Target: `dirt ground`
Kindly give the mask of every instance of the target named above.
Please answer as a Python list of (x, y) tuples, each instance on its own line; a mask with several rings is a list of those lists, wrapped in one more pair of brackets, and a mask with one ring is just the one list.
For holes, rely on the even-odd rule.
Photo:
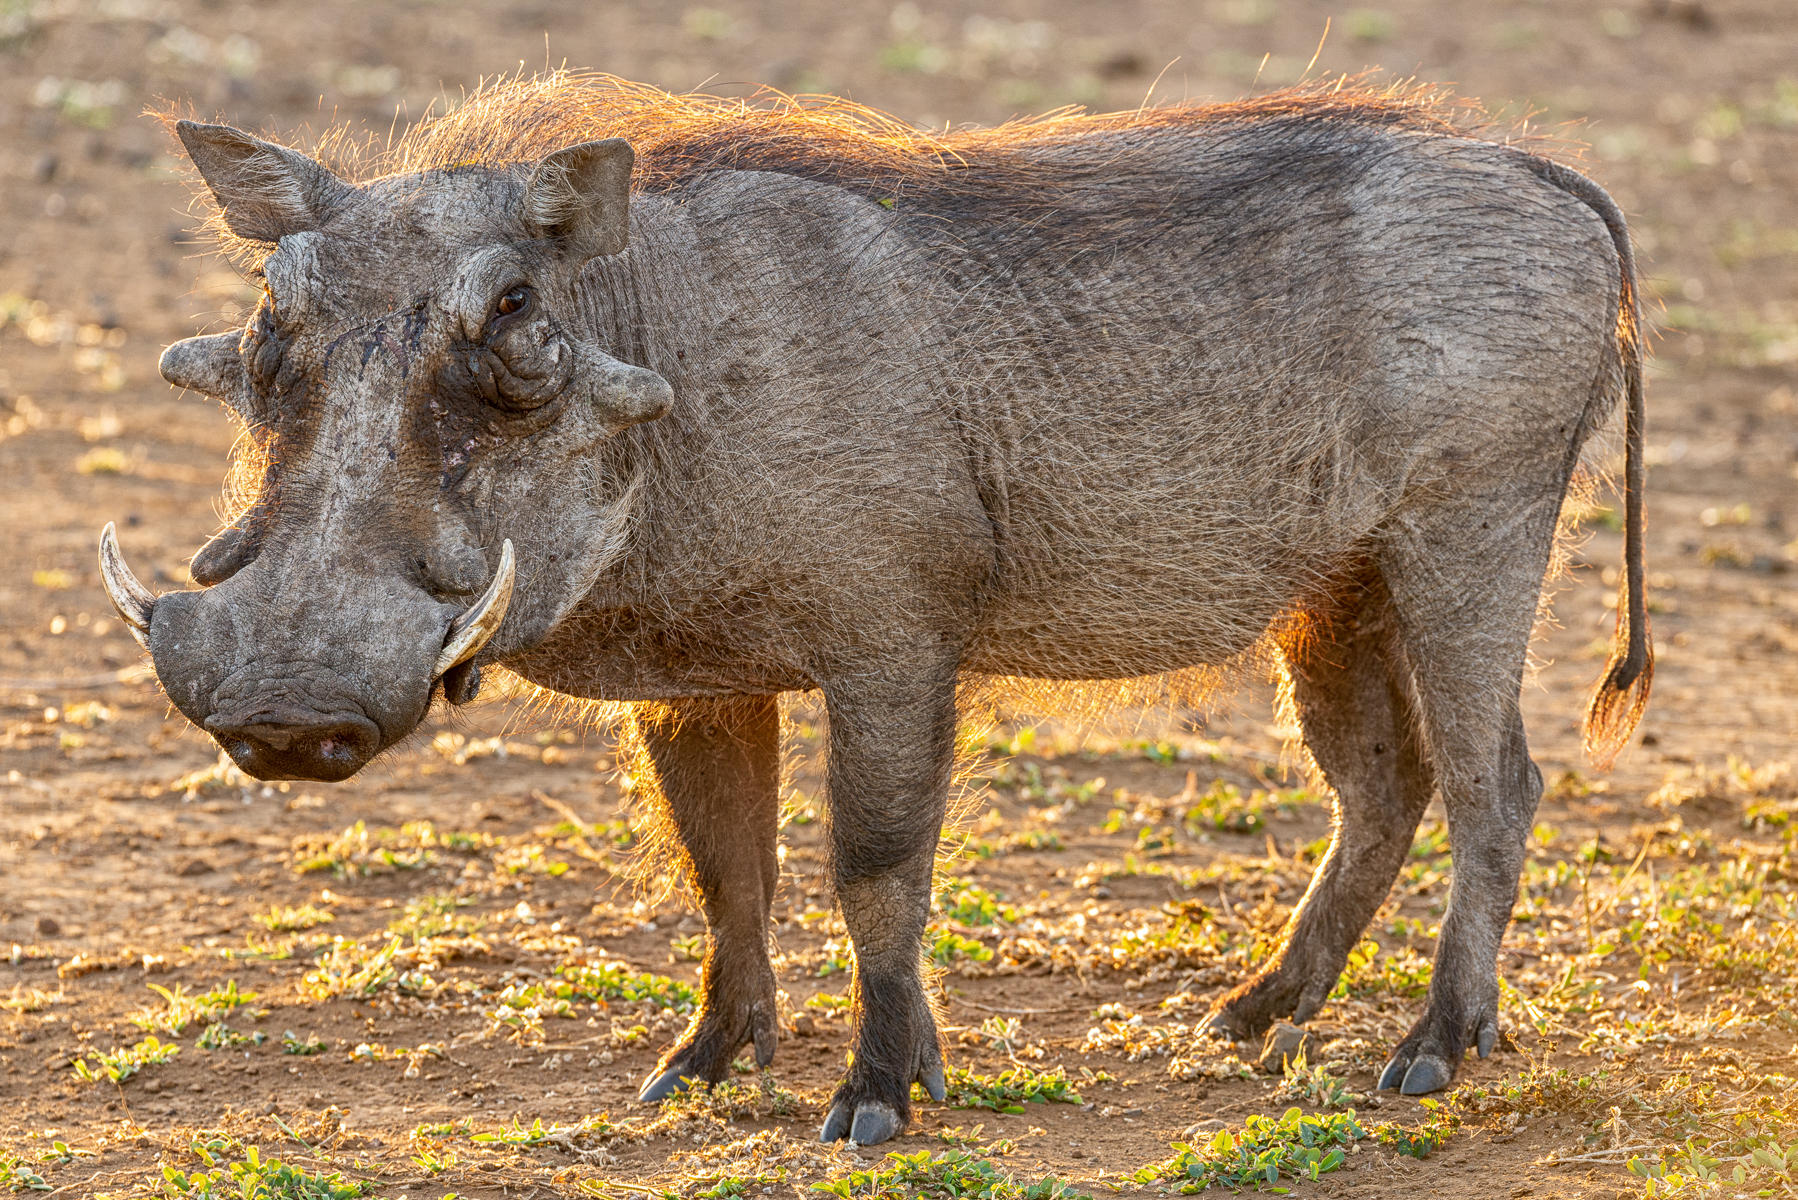
[[(1210, 0), (1186, 4), (748, 2), (682, 9), (651, 4), (0, 0), (0, 548), (0, 958), (0, 1185), (70, 1196), (227, 1195), (283, 1197), (735, 1194), (1052, 1195), (1051, 1174), (1079, 1191), (1162, 1189), (1318, 1171), (1306, 1194), (1520, 1197), (1794, 1193), (1798, 1118), (1788, 1115), (1798, 995), (1791, 917), (1798, 693), (1798, 9), (1788, 0), (1401, 0), (1350, 10), (1317, 0)], [(909, 1137), (865, 1152), (812, 1141), (846, 1050), (846, 942), (820, 879), (816, 732), (796, 707), (786, 883), (776, 903), (779, 977), (791, 1007), (772, 1074), (657, 1110), (634, 1105), (634, 1091), (685, 1019), (702, 926), (677, 897), (641, 899), (628, 885), (628, 790), (605, 735), (507, 701), (432, 720), (410, 745), (344, 785), (257, 785), (218, 767), (215, 747), (171, 711), (100, 590), (94, 548), (100, 524), (116, 519), (131, 560), (160, 589), (187, 585), (185, 561), (211, 531), (231, 426), (216, 409), (159, 381), (162, 345), (239, 319), (253, 290), (195, 240), (173, 141), (139, 111), (164, 99), (276, 134), (345, 118), (378, 130), (485, 75), (565, 61), (678, 89), (838, 91), (924, 124), (993, 120), (1057, 106), (1230, 96), (1299, 77), (1373, 66), (1436, 81), (1589, 142), (1585, 164), (1631, 215), (1660, 332), (1649, 392), (1650, 582), (1661, 672), (1639, 743), (1602, 779), (1578, 757), (1577, 722), (1605, 649), (1620, 541), (1614, 507), (1601, 507), (1536, 649), (1542, 665), (1525, 698), (1532, 744), (1549, 787), (1503, 969), (1511, 1046), (1463, 1069), (1464, 1087), (1435, 1108), (1370, 1092), (1383, 1057), (1418, 1011), (1448, 878), (1442, 825), (1433, 811), (1393, 898), (1314, 1031), (1303, 1068), (1255, 1071), (1258, 1048), (1199, 1045), (1189, 1033), (1208, 1001), (1263, 954), (1319, 855), (1328, 809), (1284, 763), (1265, 687), (1215, 717), (1094, 732), (1004, 723), (979, 737), (979, 811), (945, 853), (942, 909), (932, 935), (959, 1106), (923, 1103)], [(1296, 1105), (1314, 1121), (1261, 1125)]]

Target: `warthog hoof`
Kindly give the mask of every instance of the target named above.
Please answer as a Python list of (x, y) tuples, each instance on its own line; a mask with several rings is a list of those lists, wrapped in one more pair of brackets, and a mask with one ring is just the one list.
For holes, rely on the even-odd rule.
[[(756, 1066), (764, 1068), (772, 1061), (777, 1044), (776, 997), (771, 973), (765, 973), (748, 985), (720, 986), (716, 995), (709, 995), (699, 1017), (676, 1044), (664, 1054), (653, 1075), (644, 1084), (638, 1096), (639, 1102), (656, 1103), (694, 1083), (716, 1083), (728, 1077), (737, 1051), (747, 1044), (753, 1044)], [(720, 972), (721, 977), (734, 980), (740, 977)]]
[[(1396, 1089), (1403, 1095), (1422, 1095), (1444, 1089), (1453, 1081), (1469, 1040), (1465, 1032), (1456, 1031), (1447, 1036), (1434, 1032), (1432, 1014), (1428, 1011), (1401, 1043), (1381, 1073), (1377, 1086), (1378, 1090)], [(1480, 1058), (1488, 1057), (1497, 1044), (1499, 1032), (1495, 1015), (1488, 1015), (1479, 1021), (1472, 1040)]]
[(879, 1101), (863, 1101), (851, 1111), (847, 1102), (840, 1102), (833, 1107), (827, 1117), (821, 1132), (820, 1141), (826, 1144), (846, 1138), (859, 1145), (872, 1145), (887, 1141), (902, 1131), (905, 1123), (902, 1117), (889, 1106)]
[[(884, 1142), (902, 1133), (909, 1122), (909, 1111), (898, 1109), (882, 1100), (871, 1098), (858, 1099), (848, 1092), (847, 1083), (833, 1103), (820, 1132), (820, 1142), (829, 1143), (848, 1138), (853, 1144), (865, 1146)], [(921, 1072), (918, 1080), (932, 1100), (940, 1103), (946, 1099), (946, 1079), (941, 1063), (931, 1063)]]

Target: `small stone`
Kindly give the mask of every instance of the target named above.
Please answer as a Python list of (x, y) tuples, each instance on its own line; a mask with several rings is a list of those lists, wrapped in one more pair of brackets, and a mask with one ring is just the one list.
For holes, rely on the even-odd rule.
[(1192, 1142), (1207, 1138), (1228, 1127), (1228, 1122), (1218, 1118), (1211, 1118), (1199, 1121), (1187, 1127), (1183, 1133), (1183, 1139)]
[(142, 1090), (146, 1093), (152, 1095), (158, 1095), (162, 1090), (162, 1086), (161, 1081), (154, 1079), (149, 1079), (142, 1086)]
[(176, 873), (180, 877), (189, 878), (211, 873), (214, 869), (211, 864), (201, 857), (194, 857), (186, 860), (178, 868)]
[(44, 915), (38, 917), (36, 923), (36, 929), (39, 936), (50, 937), (58, 935), (61, 931), (60, 923), (50, 916)]
[(1263, 1071), (1270, 1074), (1283, 1074), (1288, 1064), (1314, 1048), (1314, 1041), (1310, 1032), (1288, 1022), (1280, 1022), (1271, 1028), (1267, 1034), (1258, 1064)]
[(794, 1031), (796, 1035), (803, 1037), (811, 1037), (816, 1031), (815, 1021), (810, 1014), (799, 1014), (794, 1021)]

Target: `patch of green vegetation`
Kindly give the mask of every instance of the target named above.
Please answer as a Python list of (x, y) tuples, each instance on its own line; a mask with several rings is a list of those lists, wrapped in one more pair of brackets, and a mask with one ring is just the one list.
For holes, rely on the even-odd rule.
[(1139, 740), (1126, 743), (1121, 749), (1132, 751), (1149, 761), (1164, 766), (1171, 766), (1180, 759), (1180, 749), (1173, 743), (1163, 740)]
[(1136, 1184), (1173, 1183), (1180, 1194), (1193, 1194), (1214, 1186), (1239, 1188), (1277, 1185), (1282, 1180), (1315, 1179), (1340, 1167), (1346, 1158), (1346, 1148), (1368, 1136), (1351, 1111), (1308, 1116), (1295, 1106), (1277, 1118), (1251, 1114), (1240, 1131), (1221, 1130), (1201, 1147), (1173, 1142), (1174, 1156), (1162, 1162), (1146, 1165), (1126, 1178)]
[(1333, 999), (1382, 995), (1416, 998), (1427, 994), (1433, 973), (1432, 960), (1407, 945), (1382, 955), (1380, 943), (1371, 939), (1364, 939), (1351, 950), (1343, 972), (1329, 994)]
[(1764, 1137), (1722, 1146), (1699, 1144), (1699, 1139), (1690, 1139), (1678, 1148), (1649, 1156), (1630, 1156), (1627, 1161), (1628, 1171), (1644, 1180), (1644, 1196), (1651, 1200), (1668, 1197), (1717, 1195), (1722, 1187), (1733, 1187), (1734, 1194), (1761, 1196), (1785, 1195), (1798, 1176), (1798, 1140), (1782, 1146), (1776, 1142), (1766, 1145)]
[(298, 932), (334, 921), (335, 915), (329, 910), (308, 903), (296, 907), (275, 905), (266, 912), (253, 915), (252, 920), (272, 933)]
[(273, 1158), (263, 1159), (257, 1146), (244, 1147), (242, 1160), (221, 1164), (212, 1149), (195, 1144), (194, 1149), (212, 1169), (190, 1173), (164, 1167), (162, 1196), (187, 1200), (347, 1200), (375, 1193), (377, 1185), (371, 1182), (347, 1181), (338, 1172), (315, 1176)]
[(1460, 1116), (1454, 1109), (1437, 1101), (1426, 1099), (1419, 1101), (1429, 1115), (1420, 1126), (1407, 1126), (1394, 1122), (1382, 1122), (1372, 1130), (1374, 1137), (1382, 1144), (1408, 1157), (1423, 1159), (1448, 1142), (1460, 1126)]
[(402, 939), (394, 937), (378, 948), (359, 941), (336, 938), (318, 958), (316, 966), (303, 977), (302, 990), (313, 999), (322, 1000), (345, 995), (371, 997), (385, 985), (400, 979), (400, 971), (393, 963), (403, 944)]
[(721, 1176), (696, 1180), (693, 1184), (705, 1186), (686, 1194), (696, 1200), (723, 1200), (730, 1197), (739, 1197), (770, 1190), (776, 1185), (785, 1182), (787, 1175), (786, 1168), (776, 1168), (747, 1176)]
[(322, 1039), (310, 1034), (302, 1038), (290, 1030), (283, 1033), (282, 1040), (282, 1049), (284, 1054), (299, 1056), (311, 1056), (323, 1052), (327, 1045)]
[(1000, 761), (988, 768), (982, 782), (1000, 790), (1014, 792), (1021, 799), (1035, 804), (1053, 803), (1065, 810), (1071, 810), (1091, 802), (1104, 790), (1106, 783), (1102, 777), (1076, 783), (1067, 777), (1065, 771), (1056, 767), (1045, 773), (1042, 763), (1032, 760), (1008, 760)]
[(470, 1134), (469, 1139), (473, 1143), (502, 1145), (527, 1148), (553, 1142), (565, 1142), (572, 1138), (582, 1135), (604, 1137), (616, 1132), (618, 1128), (604, 1116), (588, 1117), (574, 1125), (564, 1126), (553, 1124), (545, 1126), (540, 1118), (536, 1119), (527, 1128), (516, 1115), (510, 1124), (493, 1131)]
[(959, 1149), (934, 1155), (927, 1150), (909, 1154), (890, 1152), (885, 1160), (888, 1165), (853, 1171), (845, 1178), (812, 1184), (812, 1190), (852, 1200), (865, 1197), (874, 1200), (1070, 1200), (1091, 1200), (1090, 1195), (1077, 1191), (1052, 1175), (1028, 1184), (994, 1166), (990, 1161)]
[(551, 985), (557, 997), (589, 1001), (618, 1001), (647, 1004), (685, 1015), (693, 1012), (699, 1006), (700, 994), (692, 985), (663, 975), (637, 971), (620, 961), (612, 960), (596, 965), (560, 966)]
[(1156, 963), (1246, 963), (1254, 948), (1251, 939), (1242, 938), (1220, 924), (1206, 907), (1194, 900), (1165, 906), (1158, 921), (1147, 921), (1118, 930), (1102, 945), (1095, 947), (1099, 960), (1117, 970), (1130, 970)]
[(1330, 1073), (1328, 1064), (1308, 1065), (1306, 1052), (1302, 1048), (1295, 1057), (1285, 1060), (1282, 1081), (1276, 1093), (1279, 1098), (1302, 1102), (1317, 1108), (1348, 1108), (1364, 1099), (1362, 1095), (1349, 1091), (1346, 1080)]
[(989, 962), (994, 955), (992, 950), (979, 940), (959, 933), (954, 930), (933, 926), (927, 931), (929, 959), (933, 962), (945, 966), (964, 960), (979, 962)]
[(131, 1023), (146, 1031), (157, 1031), (175, 1035), (181, 1034), (190, 1023), (209, 1021), (257, 999), (257, 992), (241, 992), (233, 979), (224, 986), (198, 995), (190, 995), (182, 984), (177, 983), (173, 990), (157, 984), (149, 984), (150, 989), (164, 998), (165, 1006), (162, 1010), (146, 1009), (130, 1017)]
[(411, 1161), (431, 1176), (453, 1168), (459, 1164), (461, 1158), (454, 1150), (441, 1150), (434, 1147), (421, 1148), (418, 1153), (411, 1156)]
[(979, 1108), (1012, 1115), (1023, 1114), (1025, 1103), (1062, 1103), (1077, 1104), (1083, 1102), (1061, 1067), (1042, 1072), (1020, 1065), (1006, 1069), (995, 1076), (983, 1076), (965, 1068), (951, 1068), (947, 1073), (947, 1103), (956, 1108)]
[(1061, 838), (1052, 832), (1033, 828), (1012, 833), (996, 839), (970, 838), (960, 850), (960, 856), (973, 860), (985, 860), (1008, 854), (1026, 852), (1059, 851), (1065, 848)]
[(43, 1162), (66, 1163), (82, 1157), (95, 1157), (95, 1152), (72, 1147), (62, 1140), (54, 1140), (49, 1150), (40, 1153), (39, 1161)]
[(53, 1187), (34, 1168), (26, 1164), (20, 1156), (0, 1152), (0, 1186), (12, 1191), (50, 1191)]
[(494, 856), (495, 865), (510, 875), (544, 875), (554, 878), (567, 873), (571, 868), (569, 862), (548, 858), (543, 846), (536, 844), (508, 846)]
[(615, 1002), (636, 1003), (687, 1015), (698, 1007), (700, 994), (691, 984), (653, 973), (639, 972), (620, 961), (612, 960), (597, 964), (569, 964), (558, 967), (553, 978), (538, 982), (508, 984), (496, 997), (496, 1006), (488, 1012), (491, 1020), (514, 1029), (514, 1035), (534, 1038), (541, 1033), (545, 1017), (574, 1018), (577, 1005)]
[(404, 937), (416, 942), (444, 936), (468, 936), (476, 932), (483, 923), (482, 917), (459, 914), (457, 910), (473, 903), (470, 898), (445, 893), (421, 896), (408, 902), (401, 917), (396, 918), (387, 925), (387, 932), (394, 937)]
[(247, 1045), (260, 1045), (267, 1041), (267, 1033), (260, 1031), (245, 1033), (232, 1029), (226, 1022), (218, 1021), (206, 1026), (194, 1044), (199, 1048), (205, 1050), (227, 1049)]
[(438, 849), (467, 854), (494, 846), (495, 840), (491, 835), (457, 831), (440, 831), (429, 821), (410, 821), (397, 828), (369, 828), (360, 820), (334, 837), (298, 839), (295, 844), (295, 869), (302, 874), (329, 870), (339, 877), (421, 869), (434, 862)]
[(430, 1123), (422, 1123), (414, 1127), (412, 1133), (414, 1138), (421, 1138), (455, 1136), (468, 1136), (472, 1130), (472, 1118), (462, 1118), (453, 1121)]
[(1001, 897), (989, 890), (966, 880), (951, 878), (939, 889), (936, 900), (939, 913), (948, 920), (963, 925), (987, 926), (1002, 922), (1011, 923), (1017, 920), (1017, 912), (1012, 906), (1002, 903)]
[(852, 969), (853, 963), (852, 949), (848, 940), (829, 940), (824, 947), (824, 956), (816, 972), (817, 976), (821, 978), (836, 974), (846, 974)]
[(95, 1054), (91, 1066), (86, 1058), (78, 1059), (72, 1065), (77, 1078), (90, 1082), (105, 1078), (116, 1084), (134, 1076), (147, 1066), (167, 1063), (179, 1053), (180, 1046), (170, 1043), (163, 1043), (153, 1035), (132, 1046)]
[(1238, 787), (1217, 779), (1180, 814), (1180, 822), (1187, 831), (1195, 836), (1204, 831), (1250, 834), (1262, 832), (1266, 827), (1266, 817), (1270, 812), (1291, 813), (1312, 798), (1303, 788), (1278, 791), (1255, 790), (1245, 797)]

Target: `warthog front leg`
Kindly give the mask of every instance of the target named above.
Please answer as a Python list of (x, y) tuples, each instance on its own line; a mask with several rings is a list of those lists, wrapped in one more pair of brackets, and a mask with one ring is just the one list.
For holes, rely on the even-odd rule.
[(778, 874), (779, 711), (775, 697), (745, 697), (640, 706), (634, 720), (670, 819), (678, 832), (688, 879), (699, 898), (707, 925), (708, 947), (702, 970), (703, 1004), (682, 1038), (664, 1055), (638, 1098), (655, 1102), (682, 1088), (687, 1080), (715, 1082), (727, 1077), (736, 1051), (752, 1042), (759, 1067), (771, 1062), (777, 1042), (776, 987), (768, 956), (769, 914)]
[(820, 1134), (824, 1142), (846, 1138), (863, 1145), (882, 1142), (904, 1131), (910, 1119), (910, 1087), (915, 1080), (936, 1100), (944, 1098), (945, 1080), (935, 1019), (921, 986), (921, 941), (929, 913), (933, 867), (942, 824), (954, 744), (954, 664), (938, 662), (901, 682), (863, 678), (825, 691), (829, 715), (829, 801), (833, 872), (837, 894), (854, 948), (855, 1031), (852, 1064), (835, 1093)]
[(1288, 651), (1287, 666), (1305, 744), (1334, 794), (1334, 826), (1331, 845), (1288, 924), (1283, 944), (1273, 961), (1221, 999), (1208, 1018), (1207, 1027), (1236, 1039), (1258, 1037), (1272, 1022), (1289, 1016), (1301, 1025), (1316, 1012), (1336, 984), (1349, 953), (1390, 891), (1435, 786), (1415, 722), (1410, 680), (1383, 582), (1372, 573), (1353, 587), (1339, 615), (1320, 623), (1316, 639)]

